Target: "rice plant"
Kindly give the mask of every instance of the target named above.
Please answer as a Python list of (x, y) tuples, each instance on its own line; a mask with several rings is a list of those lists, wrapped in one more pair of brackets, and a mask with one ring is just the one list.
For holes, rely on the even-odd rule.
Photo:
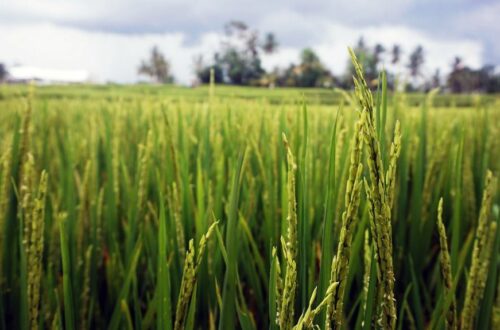
[(0, 329), (155, 329), (375, 329), (496, 329), (499, 323), (500, 194), (496, 179), (500, 169), (500, 103), (496, 97), (478, 97), (473, 101), (433, 91), (425, 96), (388, 91), (385, 73), (380, 73), (377, 90), (371, 90), (353, 53), (355, 92), (243, 89), (213, 85), (190, 90), (157, 87), (39, 86), (2, 86), (0, 109)]

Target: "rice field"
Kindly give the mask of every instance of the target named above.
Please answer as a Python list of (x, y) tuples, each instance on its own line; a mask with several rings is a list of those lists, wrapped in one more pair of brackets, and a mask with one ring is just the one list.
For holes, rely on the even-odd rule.
[(214, 86), (190, 90), (167, 87), (118, 87), (97, 89), (91, 86), (71, 87), (0, 86), (0, 329), (311, 329), (500, 329), (500, 231), (496, 228), (500, 217), (500, 197), (497, 179), (500, 168), (500, 100), (495, 96), (464, 96), (388, 93), (382, 74), (378, 91), (369, 91), (358, 66), (355, 92), (237, 89)]

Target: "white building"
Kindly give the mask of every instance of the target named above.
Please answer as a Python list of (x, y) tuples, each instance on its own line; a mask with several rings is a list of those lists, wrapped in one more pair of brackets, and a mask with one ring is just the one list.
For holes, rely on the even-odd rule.
[(29, 66), (13, 66), (7, 68), (8, 75), (7, 80), (8, 82), (19, 83), (34, 81), (43, 84), (66, 84), (85, 83), (90, 81), (90, 76), (88, 72), (84, 70), (68, 70), (48, 69)]

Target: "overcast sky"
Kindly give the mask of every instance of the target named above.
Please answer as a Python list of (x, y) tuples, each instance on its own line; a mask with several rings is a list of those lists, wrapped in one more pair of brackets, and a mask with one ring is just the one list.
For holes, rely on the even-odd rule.
[(55, 69), (81, 69), (89, 71), (96, 81), (134, 82), (138, 80), (137, 65), (153, 45), (158, 45), (172, 64), (173, 73), (180, 83), (189, 83), (193, 78), (193, 58), (200, 53), (209, 58), (218, 47), (224, 24), (231, 20), (241, 20), (262, 33), (270, 31), (275, 33), (280, 45), (278, 53), (263, 58), (264, 66), (269, 69), (296, 61), (301, 48), (310, 47), (316, 50), (326, 65), (336, 74), (342, 74), (347, 60), (346, 46), (354, 45), (361, 35), (370, 47), (379, 42), (389, 49), (396, 42), (403, 48), (403, 64), (407, 61), (408, 53), (420, 44), (424, 47), (426, 59), (424, 72), (431, 75), (437, 67), (443, 72), (448, 71), (455, 54), (463, 57), (466, 64), (475, 67), (488, 63), (500, 66), (500, 0), (332, 0), (326, 1), (304, 0), (132, 0), (0, 0), (0, 61), (9, 65), (20, 64)]

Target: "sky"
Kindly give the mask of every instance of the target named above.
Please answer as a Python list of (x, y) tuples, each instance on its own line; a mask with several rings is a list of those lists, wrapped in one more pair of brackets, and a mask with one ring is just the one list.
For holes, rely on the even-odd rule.
[(171, 63), (174, 76), (179, 83), (188, 84), (193, 81), (193, 62), (197, 54), (209, 59), (219, 46), (224, 24), (232, 20), (240, 20), (261, 33), (274, 32), (280, 45), (276, 54), (262, 56), (264, 68), (284, 67), (297, 60), (301, 49), (310, 47), (314, 49), (328, 68), (335, 74), (343, 74), (347, 61), (347, 47), (354, 45), (362, 35), (368, 47), (380, 42), (388, 50), (396, 43), (402, 46), (402, 64), (396, 70), (402, 71), (410, 53), (418, 44), (423, 46), (425, 54), (424, 74), (431, 75), (438, 67), (443, 74), (449, 71), (454, 57), (458, 55), (464, 59), (465, 64), (476, 68), (486, 64), (500, 65), (500, 44), (497, 40), (500, 33), (500, 0), (332, 0), (326, 1), (304, 0), (117, 0), (0, 0), (0, 61), (8, 65), (26, 65), (49, 69), (68, 70), (87, 70), (94, 81), (129, 83), (138, 81), (137, 67), (142, 59), (146, 58), (153, 45), (157, 45)]

